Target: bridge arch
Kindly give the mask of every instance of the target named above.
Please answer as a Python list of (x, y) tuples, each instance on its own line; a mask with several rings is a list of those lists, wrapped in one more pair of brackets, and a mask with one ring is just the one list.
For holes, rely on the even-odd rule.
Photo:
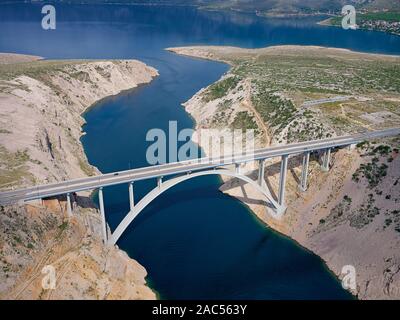
[(115, 245), (124, 232), (135, 218), (155, 199), (163, 193), (180, 183), (197, 177), (211, 175), (229, 176), (232, 177), (237, 178), (250, 184), (258, 191), (265, 196), (273, 207), (276, 213), (275, 216), (279, 218), (280, 214), (284, 209), (274, 200), (269, 191), (265, 186), (260, 186), (257, 182), (242, 174), (225, 169), (219, 169), (217, 170), (212, 170), (202, 171), (180, 176), (163, 182), (160, 187), (157, 186), (138, 202), (134, 207), (123, 219), (115, 230), (111, 235), (108, 241), (109, 245)]

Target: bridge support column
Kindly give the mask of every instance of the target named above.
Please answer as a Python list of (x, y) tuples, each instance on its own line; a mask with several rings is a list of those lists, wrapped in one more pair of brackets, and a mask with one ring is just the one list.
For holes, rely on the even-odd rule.
[(330, 159), (331, 154), (331, 150), (330, 148), (326, 150), (325, 151), (323, 156), (322, 171), (327, 172), (329, 171)]
[(305, 192), (307, 189), (308, 168), (309, 166), (310, 152), (308, 152), (304, 154), (303, 159), (302, 170), (301, 179), (301, 183), (300, 187), (301, 191)]
[(240, 164), (236, 163), (235, 166), (235, 170), (237, 174), (240, 174)]
[(263, 160), (259, 160), (259, 166), (258, 179), (258, 183), (261, 187), (262, 186), (264, 178), (265, 170), (265, 161)]
[(279, 190), (278, 203), (280, 206), (284, 206), (285, 188), (286, 183), (286, 179), (288, 160), (288, 155), (283, 155), (281, 161), (280, 177), (279, 186)]
[(133, 182), (130, 182), (129, 185), (129, 199), (130, 207), (130, 211), (133, 211), (134, 207), (134, 187)]
[(67, 193), (67, 213), (70, 218), (72, 215), (72, 208), (71, 197), (70, 193)]
[(162, 177), (158, 177), (157, 180), (157, 184), (158, 188), (161, 188), (162, 184)]
[(348, 146), (348, 151), (352, 151), (356, 149), (356, 144), (352, 144)]
[(102, 224), (102, 230), (103, 240), (106, 245), (107, 241), (107, 234), (106, 221), (104, 205), (103, 190), (103, 188), (99, 188), (98, 199), (99, 197), (99, 205), (101, 214)]

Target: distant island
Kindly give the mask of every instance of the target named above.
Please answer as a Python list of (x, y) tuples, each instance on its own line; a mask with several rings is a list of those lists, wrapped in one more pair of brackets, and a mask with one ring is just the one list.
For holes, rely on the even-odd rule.
[[(356, 22), (359, 29), (367, 30), (380, 31), (398, 35), (400, 35), (400, 12), (390, 12), (364, 12), (357, 15), (357, 20)], [(323, 25), (341, 26), (342, 16), (334, 16), (319, 23)]]
[[(341, 26), (341, 11), (344, 5), (353, 5), (357, 11), (357, 25), (359, 29), (381, 31), (393, 34), (400, 35), (400, 1), (392, 0), (307, 0), (300, 1), (286, 0), (176, 0), (56, 0), (55, 3), (72, 4), (118, 4), (143, 5), (195, 6), (199, 9), (216, 11), (227, 10), (246, 13), (254, 13), (259, 16), (280, 18), (308, 16), (329, 15), (330, 18), (320, 22), (321, 25)], [(31, 0), (32, 3), (41, 3), (42, 1), (35, 1)]]
[[(268, 16), (279, 17), (329, 14), (330, 15), (340, 15), (341, 10), (344, 5), (353, 5), (357, 11), (372, 13), (381, 12), (400, 12), (400, 1), (394, 0), (303, 0), (299, 1), (289, 0), (55, 0), (54, 3), (75, 4), (132, 4), (139, 5), (176, 5), (195, 6), (200, 9), (211, 10), (229, 10), (241, 12), (254, 13), (261, 16)], [(32, 3), (39, 3), (44, 1), (31, 0)]]

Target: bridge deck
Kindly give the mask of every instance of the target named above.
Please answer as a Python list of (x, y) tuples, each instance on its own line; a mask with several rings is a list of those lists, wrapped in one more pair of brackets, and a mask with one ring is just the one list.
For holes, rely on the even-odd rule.
[(90, 177), (37, 186), (28, 188), (3, 192), (0, 193), (0, 204), (8, 204), (20, 201), (26, 201), (45, 198), (69, 193), (95, 189), (103, 187), (164, 176), (163, 177), (192, 171), (196, 171), (213, 168), (236, 163), (245, 163), (251, 161), (296, 154), (352, 145), (367, 140), (397, 135), (400, 134), (400, 128), (394, 128), (385, 130), (361, 133), (352, 135), (319, 140), (310, 141), (260, 149), (254, 151), (246, 154), (237, 154), (230, 156), (211, 158), (204, 158), (135, 169)]

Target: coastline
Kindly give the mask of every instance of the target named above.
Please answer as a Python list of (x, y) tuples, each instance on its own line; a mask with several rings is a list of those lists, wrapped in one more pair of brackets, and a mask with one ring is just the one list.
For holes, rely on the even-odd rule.
[[(317, 22), (318, 25), (327, 26), (333, 27), (336, 26), (330, 23), (330, 22), (332, 18), (332, 17), (325, 19), (321, 21)], [(338, 27), (337, 25), (336, 27)]]
[[(78, 60), (68, 61), (42, 60), (38, 57), (11, 54), (14, 60), (0, 66), (2, 85), (0, 105), (4, 112), (1, 120), (4, 125), (0, 134), (1, 159), (18, 165), (18, 175), (13, 167), (4, 172), (4, 178), (11, 177), (3, 188), (28, 186), (32, 184), (86, 176), (100, 172), (97, 168), (90, 165), (87, 159), (80, 139), (84, 133), (81, 126), (85, 124), (83, 114), (104, 98), (144, 85), (159, 75), (157, 70), (136, 60)], [(18, 224), (22, 218), (28, 225), (21, 230), (13, 227), (18, 234), (3, 231), (0, 236), (6, 245), (2, 250), (8, 272), (1, 275), (7, 278), (0, 287), (0, 296), (5, 299), (72, 299), (86, 298), (105, 299), (156, 299), (156, 293), (146, 286), (146, 270), (119, 248), (107, 248), (102, 243), (100, 235), (101, 223), (98, 210), (92, 203), (88, 193), (81, 193), (74, 196), (74, 216), (66, 220), (66, 203), (64, 198), (51, 199), (26, 205), (0, 207), (6, 214), (0, 221), (1, 228)], [(63, 276), (58, 280), (61, 284), (51, 293), (40, 291), (40, 277), (35, 273), (38, 267), (30, 271), (32, 265), (40, 266), (43, 262), (42, 254), (47, 254), (48, 262), (52, 261), (56, 268)], [(36, 229), (28, 226), (36, 221), (32, 214), (44, 220), (50, 218), (52, 222), (40, 227), (45, 230), (46, 240), (35, 235)], [(16, 250), (23, 251), (23, 255), (17, 259), (20, 267), (14, 265)], [(71, 287), (70, 277), (81, 285)], [(5, 217), (13, 210), (15, 216), (10, 220)], [(13, 244), (13, 237), (21, 240), (21, 244)], [(59, 259), (67, 261), (58, 266)], [(29, 252), (35, 247), (35, 253)]]
[[(379, 32), (384, 33), (390, 35), (400, 36), (400, 33), (394, 32), (388, 32), (390, 31), (376, 29), (364, 27), (360, 26), (362, 27), (357, 26), (356, 30), (371, 31)], [(336, 17), (334, 16), (327, 19), (317, 22), (317, 24), (323, 26), (332, 27), (341, 28), (341, 25), (332, 23), (332, 19)]]
[[(272, 219), (263, 206), (254, 202), (262, 203), (263, 199), (248, 186), (244, 186), (233, 180), (223, 179), (224, 183), (221, 187), (221, 191), (235, 197), (247, 205), (254, 214), (265, 224), (272, 229), (292, 239), (302, 247), (312, 252), (320, 257), (326, 266), (339, 280), (343, 279), (342, 266), (353, 265), (357, 268), (358, 284), (357, 290), (348, 290), (360, 299), (382, 298), (395, 298), (398, 294), (397, 282), (393, 280), (397, 276), (396, 267), (398, 257), (386, 258), (380, 262), (382, 252), (378, 249), (368, 259), (359, 252), (375, 250), (375, 245), (365, 245), (363, 233), (376, 238), (377, 242), (382, 241), (390, 234), (392, 243), (397, 241), (390, 232), (387, 236), (379, 234), (372, 225), (364, 231), (357, 231), (359, 240), (352, 239), (353, 229), (343, 224), (335, 225), (329, 229), (324, 228), (321, 223), (330, 212), (341, 205), (342, 196), (349, 195), (359, 201), (369, 192), (366, 185), (356, 185), (352, 179), (352, 174), (364, 161), (365, 153), (361, 150), (350, 151), (342, 150), (334, 156), (334, 165), (329, 174), (320, 172), (318, 162), (313, 160), (310, 165), (310, 186), (306, 193), (299, 192), (294, 176), (288, 175), (287, 191), (288, 199), (288, 209), (283, 219), (279, 221)], [(199, 47), (168, 48), (167, 50), (186, 56), (226, 62), (229, 53), (233, 52), (235, 57), (246, 57), (252, 51), (260, 54), (265, 50), (276, 51), (278, 55), (286, 50), (293, 50), (295, 46), (287, 46), (256, 50), (227, 47), (217, 47), (203, 46)], [(201, 90), (193, 97), (183, 104), (184, 108), (196, 121), (196, 131), (200, 129), (199, 122), (203, 123), (206, 118), (203, 114), (212, 114), (216, 103), (204, 103), (202, 96), (211, 86)], [(374, 55), (359, 53), (347, 50), (313, 47), (309, 47), (303, 50), (326, 50), (331, 56), (334, 52), (340, 55), (358, 56), (366, 59), (370, 58), (387, 60), (398, 59), (398, 56)], [(267, 177), (273, 188), (277, 191), (279, 178), (276, 172)], [(380, 276), (374, 273), (373, 268), (380, 270), (394, 270), (389, 283), (385, 274)], [(293, 169), (298, 177), (300, 173), (301, 159), (292, 159), (295, 164)], [(252, 179), (257, 179), (257, 170), (247, 172)], [(232, 73), (232, 62), (230, 72), (215, 83), (222, 82)], [(277, 167), (277, 161), (268, 162), (267, 167)], [(393, 177), (398, 176), (397, 170), (392, 165)], [(377, 282), (376, 287), (371, 289), (372, 280)], [(376, 264), (374, 268), (369, 267), (375, 260)], [(388, 256), (395, 252), (389, 249)], [(354, 242), (350, 247), (348, 241)], [(397, 155), (394, 161), (399, 162)], [(358, 245), (364, 246), (361, 251)]]
[[(263, 226), (281, 237), (287, 238), (294, 242), (294, 244), (303, 250), (305, 250), (319, 257), (323, 265), (326, 269), (336, 280), (340, 282), (340, 276), (329, 264), (329, 262), (322, 257), (316, 252), (297, 239), (293, 237), (283, 229), (276, 226), (259, 214), (259, 209), (250, 203), (243, 201), (242, 195), (224, 189), (231, 183), (233, 179), (225, 177), (220, 177), (221, 183), (220, 191), (225, 194), (230, 196), (243, 203), (247, 208), (250, 214), (252, 214), (257, 221)], [(178, 48), (166, 48), (166, 50), (189, 58), (223, 62), (232, 67), (232, 62), (226, 61), (220, 59), (216, 60), (209, 56), (192, 56), (187, 53), (180, 53), (174, 50)], [(194, 116), (192, 112), (186, 111), (193, 120), (195, 125), (194, 130), (194, 135), (198, 135), (201, 128), (198, 122), (198, 117)], [(203, 89), (202, 89), (194, 95), (190, 100), (183, 103), (182, 106), (186, 109), (185, 105), (189, 103), (193, 98), (201, 93)], [(357, 300), (357, 295), (349, 289), (348, 292)], [(223, 80), (226, 75), (223, 75), (217, 82)], [(202, 148), (202, 146), (199, 141), (194, 141)], [(229, 75), (230, 69), (227, 72)], [(250, 193), (254, 196), (253, 192)], [(262, 201), (261, 197), (259, 200)]]
[[(220, 176), (221, 183), (221, 187), (218, 189), (223, 193), (230, 196), (243, 203), (247, 208), (250, 214), (252, 214), (263, 227), (267, 228), (279, 236), (290, 239), (294, 244), (303, 250), (305, 250), (319, 257), (324, 267), (338, 282), (341, 282), (341, 273), (336, 272), (333, 266), (316, 251), (309, 247), (307, 245), (304, 241), (297, 239), (286, 230), (279, 225), (274, 224), (272, 221), (272, 216), (268, 217), (269, 213), (264, 215), (258, 206), (252, 205), (251, 203), (244, 201), (243, 193), (250, 194), (253, 197), (262, 203), (263, 199), (254, 194), (254, 190), (246, 189), (242, 194), (241, 190), (232, 190), (232, 182), (235, 183), (231, 178)], [(193, 115), (189, 113), (189, 114), (195, 121), (194, 135), (198, 135), (201, 129)], [(351, 290), (346, 290), (356, 299), (358, 299), (357, 294)], [(199, 141), (195, 141), (201, 147), (202, 147)], [(255, 181), (257, 177), (253, 177)], [(240, 183), (236, 184), (239, 186)]]

